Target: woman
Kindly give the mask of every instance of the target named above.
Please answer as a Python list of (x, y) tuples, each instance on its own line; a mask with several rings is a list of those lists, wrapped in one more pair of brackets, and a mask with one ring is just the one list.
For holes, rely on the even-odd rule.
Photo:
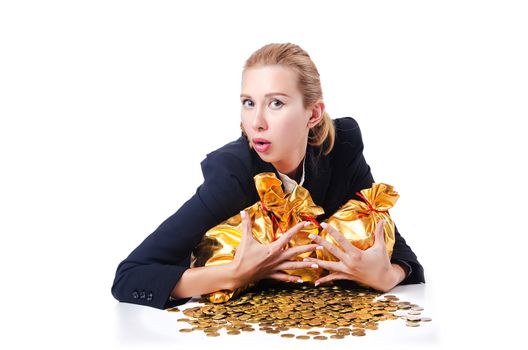
[[(305, 223), (300, 223), (269, 245), (259, 244), (251, 235), (251, 223), (243, 210), (241, 214), (243, 223), (242, 241), (232, 262), (223, 265), (189, 268), (191, 253), (207, 230), (256, 202), (259, 198), (252, 179), (260, 172), (274, 172), (282, 180), (285, 193), (290, 192), (297, 183), (309, 191), (314, 202), (325, 210), (325, 214), (317, 219), (322, 222), (350, 199), (358, 199), (356, 192), (371, 187), (374, 181), (370, 169), (363, 156), (363, 144), (359, 126), (353, 118), (331, 119), (325, 111), (318, 71), (307, 53), (295, 44), (268, 44), (258, 50), (247, 60), (243, 71), (241, 93), (241, 119), (242, 137), (209, 154), (201, 164), (205, 181), (193, 196), (174, 214), (165, 221), (150, 235), (118, 266), (112, 290), (113, 295), (117, 300), (161, 308), (165, 308), (186, 302), (190, 297), (224, 289), (233, 289), (267, 278), (291, 282), (301, 282), (299, 277), (286, 274), (283, 270), (322, 267), (331, 273), (316, 281), (316, 285), (334, 280), (359, 282), (382, 291), (387, 291), (399, 284), (424, 282), (423, 269), (415, 255), (396, 229), (396, 238), (391, 259), (385, 249), (382, 221), (378, 223), (375, 234), (376, 244), (364, 251), (357, 249), (332, 227), (326, 228), (343, 249), (314, 236), (314, 244), (294, 247), (287, 250), (281, 249)], [(326, 249), (341, 261), (332, 262), (309, 259), (302, 261), (288, 261), (292, 257), (315, 249)]]

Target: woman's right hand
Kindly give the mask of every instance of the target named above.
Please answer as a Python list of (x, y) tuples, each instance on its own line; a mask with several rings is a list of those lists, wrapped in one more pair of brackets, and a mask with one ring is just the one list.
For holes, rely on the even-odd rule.
[(318, 245), (312, 244), (292, 247), (288, 249), (284, 249), (293, 236), (303, 228), (310, 224), (309, 222), (302, 222), (294, 226), (275, 241), (269, 244), (262, 244), (256, 240), (253, 236), (251, 228), (251, 221), (245, 210), (240, 212), (242, 220), (242, 236), (240, 244), (237, 249), (232, 263), (235, 268), (235, 273), (236, 287), (240, 287), (265, 278), (270, 278), (288, 282), (297, 282), (302, 283), (302, 279), (298, 276), (289, 275), (282, 270), (309, 268), (318, 268), (318, 266), (312, 262), (296, 261), (289, 261), (289, 259), (303, 253), (314, 251)]

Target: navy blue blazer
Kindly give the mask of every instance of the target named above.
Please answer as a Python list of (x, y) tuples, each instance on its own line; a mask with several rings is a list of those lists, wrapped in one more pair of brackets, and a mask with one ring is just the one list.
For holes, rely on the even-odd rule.
[[(184, 303), (190, 299), (169, 300), (171, 292), (185, 270), (189, 268), (191, 252), (209, 229), (239, 212), (259, 200), (253, 178), (257, 174), (263, 172), (277, 172), (271, 163), (264, 162), (255, 151), (249, 148), (247, 138), (242, 137), (208, 154), (201, 164), (204, 180), (195, 193), (179, 210), (167, 219), (118, 265), (112, 288), (112, 295), (119, 301), (145, 305), (161, 309)], [(362, 200), (355, 193), (360, 190), (371, 187), (374, 182), (370, 167), (366, 162), (363, 155), (363, 143), (360, 129), (353, 117), (334, 119), (336, 134), (334, 147), (329, 155), (325, 156), (320, 153), (321, 148), (308, 146), (305, 163), (305, 180), (303, 185), (310, 193), (315, 203), (324, 208), (325, 214), (316, 219), (321, 222), (328, 218), (350, 199)], [(396, 238), (391, 261), (402, 264), (408, 268), (409, 272), (402, 284), (425, 282), (423, 269), (416, 256), (396, 228)]]

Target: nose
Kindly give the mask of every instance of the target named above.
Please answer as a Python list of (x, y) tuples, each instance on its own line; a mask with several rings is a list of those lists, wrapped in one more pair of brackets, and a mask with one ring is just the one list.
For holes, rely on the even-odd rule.
[(255, 117), (254, 115), (252, 126), (254, 129), (259, 131), (267, 129), (267, 125), (265, 113), (265, 109), (261, 107), (257, 109), (256, 108)]

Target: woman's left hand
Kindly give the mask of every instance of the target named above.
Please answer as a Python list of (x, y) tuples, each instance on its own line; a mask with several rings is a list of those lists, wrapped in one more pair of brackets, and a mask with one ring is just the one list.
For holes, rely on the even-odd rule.
[(385, 246), (384, 229), (383, 231), (384, 220), (380, 220), (377, 224), (375, 232), (375, 242), (369, 249), (362, 250), (354, 246), (338, 231), (333, 227), (323, 222), (322, 227), (335, 239), (342, 249), (319, 236), (314, 235), (310, 235), (310, 239), (321, 246), (335, 256), (340, 261), (327, 261), (314, 258), (306, 258), (303, 260), (318, 264), (320, 267), (328, 270), (330, 274), (315, 281), (315, 285), (328, 282), (334, 280), (346, 279), (358, 282), (383, 292), (387, 292), (403, 280), (405, 276), (405, 272), (399, 265), (391, 264), (389, 256)]

